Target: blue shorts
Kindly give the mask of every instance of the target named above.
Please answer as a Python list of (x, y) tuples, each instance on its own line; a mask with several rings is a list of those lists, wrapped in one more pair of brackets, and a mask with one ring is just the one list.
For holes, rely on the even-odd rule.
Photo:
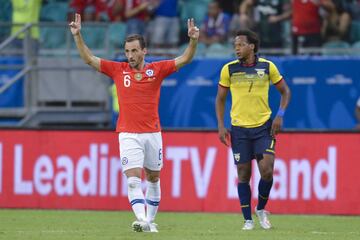
[(252, 128), (246, 128), (235, 126), (231, 126), (231, 143), (234, 159), (234, 163), (236, 164), (249, 162), (253, 159), (261, 160), (263, 158), (263, 154), (275, 154), (275, 144), (276, 140), (272, 137), (270, 133), (272, 124), (272, 120), (270, 119), (263, 125), (258, 127)]

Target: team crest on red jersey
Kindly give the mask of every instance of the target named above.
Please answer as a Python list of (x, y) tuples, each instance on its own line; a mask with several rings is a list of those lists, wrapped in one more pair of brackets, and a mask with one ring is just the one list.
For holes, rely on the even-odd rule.
[(150, 77), (154, 75), (154, 70), (150, 69), (147, 69), (149, 70), (145, 70), (147, 71), (145, 72), (148, 77)]
[(137, 81), (138, 79), (138, 81), (142, 79), (142, 74), (140, 73), (136, 73), (134, 76)]

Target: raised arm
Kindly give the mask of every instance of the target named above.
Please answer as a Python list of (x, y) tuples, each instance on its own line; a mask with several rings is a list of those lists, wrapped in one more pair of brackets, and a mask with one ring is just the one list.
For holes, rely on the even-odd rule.
[(187, 23), (188, 27), (188, 35), (190, 39), (189, 43), (183, 54), (175, 59), (175, 64), (177, 69), (179, 69), (185, 65), (189, 63), (190, 63), (194, 56), (196, 51), (197, 44), (199, 37), (199, 28), (195, 26), (194, 21), (194, 19), (188, 19)]
[(136, 15), (141, 12), (145, 10), (149, 7), (150, 3), (149, 1), (144, 1), (146, 2), (143, 2), (139, 5), (135, 7), (130, 9), (126, 9), (125, 13), (125, 17), (128, 18), (134, 17)]
[(82, 37), (80, 32), (81, 28), (81, 15), (76, 13), (75, 16), (75, 21), (73, 21), (69, 24), (71, 32), (74, 38), (77, 48), (79, 52), (80, 56), (86, 64), (90, 65), (98, 71), (100, 71), (100, 58), (94, 56), (87, 46), (85, 44)]
[(329, 0), (321, 0), (320, 2), (320, 6), (324, 8), (327, 12), (332, 13), (336, 13), (336, 7), (333, 1)]
[(292, 9), (290, 1), (289, 3), (284, 3), (282, 9), (282, 13), (278, 15), (270, 15), (268, 19), (268, 22), (271, 23), (275, 23), (287, 20), (291, 18), (292, 14)]
[(255, 1), (253, 0), (244, 0), (244, 2), (243, 0), (239, 6), (239, 16), (244, 15), (248, 16), (250, 13), (250, 11), (254, 5)]
[(240, 24), (246, 28), (251, 28), (253, 23), (252, 15), (251, 13), (255, 3), (255, 0), (243, 0), (239, 6), (239, 16)]

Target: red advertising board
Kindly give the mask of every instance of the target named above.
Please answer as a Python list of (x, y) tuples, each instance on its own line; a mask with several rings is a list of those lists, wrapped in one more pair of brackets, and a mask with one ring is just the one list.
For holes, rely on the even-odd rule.
[[(105, 131), (46, 131), (0, 130), (0, 207), (13, 208), (99, 209), (106, 210), (129, 210), (126, 180), (122, 174), (116, 133)], [(360, 164), (356, 150), (360, 145), (360, 134), (340, 133), (282, 133), (277, 138), (274, 184), (267, 209), (274, 213), (299, 214), (360, 214), (360, 186), (357, 182), (357, 174)], [(240, 212), (240, 208), (237, 196), (237, 178), (231, 150), (219, 143), (216, 132), (164, 132), (163, 137), (164, 168), (161, 174), (162, 197), (159, 209), (166, 211)], [(260, 177), (254, 160), (252, 178), (251, 182), (253, 203), (255, 207), (257, 192), (257, 183)]]

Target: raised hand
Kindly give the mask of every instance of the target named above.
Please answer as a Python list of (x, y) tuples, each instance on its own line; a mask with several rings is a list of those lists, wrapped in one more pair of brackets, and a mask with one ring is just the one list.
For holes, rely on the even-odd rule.
[(77, 13), (75, 15), (75, 21), (73, 21), (69, 24), (70, 28), (71, 31), (74, 36), (79, 34), (81, 29), (81, 15)]
[(199, 28), (195, 26), (194, 20), (192, 17), (190, 20), (189, 18), (187, 22), (188, 28), (188, 35), (191, 39), (195, 40), (198, 40), (200, 32), (199, 34)]

